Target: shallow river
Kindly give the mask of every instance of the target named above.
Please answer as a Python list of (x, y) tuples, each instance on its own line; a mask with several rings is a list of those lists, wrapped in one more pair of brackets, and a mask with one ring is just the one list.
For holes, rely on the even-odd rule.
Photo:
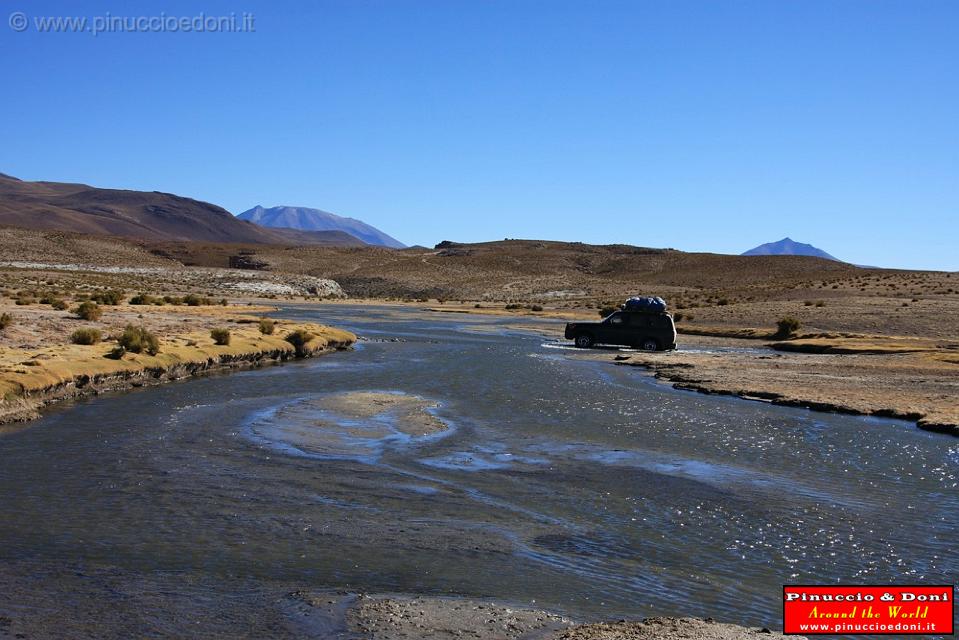
[[(959, 439), (922, 432), (905, 423), (826, 414), (673, 390), (634, 367), (619, 367), (512, 326), (508, 319), (368, 307), (333, 306), (319, 309), (289, 308), (283, 314), (346, 327), (367, 338), (354, 350), (281, 366), (107, 396), (58, 409), (26, 429), (0, 436), (0, 559), (19, 563), (49, 560), (115, 567), (133, 573), (163, 572), (361, 590), (493, 596), (586, 618), (634, 617), (656, 613), (712, 616), (733, 622), (780, 627), (782, 583), (952, 583), (959, 572)], [(388, 412), (365, 421), (324, 409), (323, 398), (358, 390), (416, 397), (442, 430), (418, 435), (404, 432)]]

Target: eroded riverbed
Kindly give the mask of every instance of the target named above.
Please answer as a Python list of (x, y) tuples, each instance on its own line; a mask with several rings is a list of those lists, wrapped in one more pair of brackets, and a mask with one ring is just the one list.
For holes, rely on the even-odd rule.
[(904, 423), (833, 415), (675, 391), (637, 370), (598, 362), (533, 333), (512, 330), (508, 319), (429, 313), (387, 307), (289, 308), (284, 315), (342, 326), (368, 338), (356, 350), (293, 364), (100, 398), (55, 411), (29, 428), (0, 437), (0, 556), (5, 563), (0, 613), (26, 615), (40, 593), (70, 592), (71, 607), (93, 611), (111, 606), (109, 589), (78, 591), (49, 568), (61, 564), (77, 574), (104, 567), (123, 576), (173, 576), (199, 594), (183, 606), (228, 611), (263, 585), (497, 597), (589, 620), (657, 614), (700, 615), (746, 624), (778, 626), (783, 582), (952, 583), (959, 570), (954, 550), (959, 522), (959, 447), (954, 438), (921, 432)]

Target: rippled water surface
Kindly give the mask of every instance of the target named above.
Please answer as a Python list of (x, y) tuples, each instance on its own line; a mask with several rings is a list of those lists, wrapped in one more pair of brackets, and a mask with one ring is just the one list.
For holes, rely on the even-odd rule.
[[(825, 414), (670, 390), (634, 367), (616, 367), (537, 335), (512, 329), (510, 320), (373, 307), (334, 306), (320, 309), (290, 308), (283, 314), (344, 326), (367, 338), (355, 350), (279, 367), (213, 377), (97, 399), (58, 410), (29, 428), (0, 437), (0, 558), (21, 562), (35, 558), (109, 564), (130, 571), (172, 571), (354, 589), (494, 596), (592, 618), (663, 614), (707, 615), (745, 623), (778, 626), (783, 582), (952, 583), (959, 570), (956, 547), (959, 518), (959, 441), (902, 423)], [(401, 395), (440, 426), (427, 433), (403, 428), (408, 417), (388, 408), (369, 417), (330, 407), (330, 399), (354, 392)]]

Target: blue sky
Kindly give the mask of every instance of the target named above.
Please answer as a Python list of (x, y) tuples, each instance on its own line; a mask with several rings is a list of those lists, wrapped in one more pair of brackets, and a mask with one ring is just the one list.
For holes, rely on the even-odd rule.
[[(30, 180), (81, 181), (99, 186), (166, 191), (210, 201), (237, 213), (257, 204), (311, 206), (362, 219), (410, 244), (526, 237), (735, 253), (788, 235), (855, 263), (959, 271), (959, 46), (959, 2), (921, 0), (731, 0), (642, 2), (498, 0), (254, 2), (85, 3), (1, 0), (0, 54), (4, 63), (0, 171)], [(39, 16), (210, 16), (252, 12), (254, 33), (38, 33), (32, 21)], [(8, 24), (13, 11), (26, 13), (28, 28), (16, 33)]]

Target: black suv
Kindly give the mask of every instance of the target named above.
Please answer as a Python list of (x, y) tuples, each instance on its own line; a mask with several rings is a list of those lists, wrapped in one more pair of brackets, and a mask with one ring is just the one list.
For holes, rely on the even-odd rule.
[(574, 340), (577, 347), (588, 348), (596, 344), (623, 345), (650, 351), (676, 349), (676, 332), (672, 317), (667, 313), (640, 311), (616, 311), (599, 322), (583, 322), (567, 323), (565, 330), (565, 338)]

